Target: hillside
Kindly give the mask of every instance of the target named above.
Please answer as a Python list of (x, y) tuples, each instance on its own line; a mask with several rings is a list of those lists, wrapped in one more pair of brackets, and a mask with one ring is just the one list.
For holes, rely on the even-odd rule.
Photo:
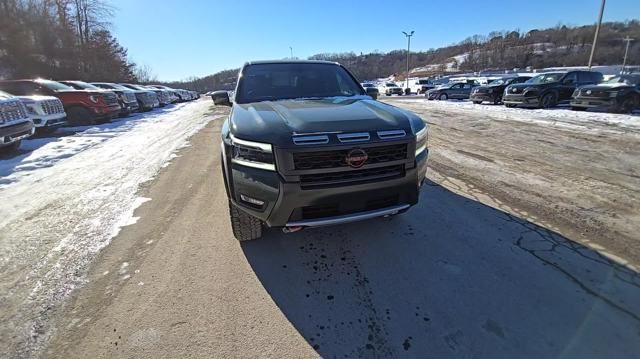
[[(536, 29), (523, 33), (516, 31), (495, 31), (485, 35), (474, 35), (458, 43), (445, 47), (423, 51), (412, 51), (411, 57), (412, 76), (426, 76), (464, 71), (478, 71), (486, 69), (538, 68), (564, 66), (578, 66), (587, 64), (596, 25), (574, 26), (560, 25), (549, 29)], [(375, 79), (394, 75), (400, 79), (404, 78), (406, 63), (406, 50), (395, 50), (387, 53), (376, 52), (358, 55), (352, 52), (344, 53), (323, 53), (312, 56), (308, 59), (338, 61), (348, 68), (361, 80)], [(628, 36), (636, 39), (640, 39), (640, 20), (603, 23), (594, 60), (594, 65), (606, 65), (621, 64), (624, 54), (624, 44), (621, 38)], [(168, 84), (172, 86), (180, 86), (200, 91), (208, 91), (216, 89), (231, 89), (236, 79), (237, 69), (223, 71), (206, 77)], [(630, 43), (628, 64), (640, 65), (640, 40)]]

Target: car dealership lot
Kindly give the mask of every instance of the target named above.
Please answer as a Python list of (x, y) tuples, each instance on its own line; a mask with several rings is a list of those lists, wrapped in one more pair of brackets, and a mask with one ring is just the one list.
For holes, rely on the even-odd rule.
[[(435, 357), (631, 357), (639, 351), (640, 301), (638, 214), (640, 140), (637, 117), (588, 113), (564, 114), (563, 110), (532, 111), (454, 102), (431, 102), (393, 97), (384, 101), (413, 110), (431, 124), (429, 178), (419, 205), (402, 216), (286, 235), (273, 230), (261, 241), (238, 244), (231, 234), (225, 193), (220, 173), (218, 132), (225, 111), (204, 100), (162, 112), (102, 125), (74, 129), (74, 136), (28, 140), (20, 155), (0, 158), (0, 196), (9, 204), (0, 222), (0, 245), (4, 253), (0, 285), (9, 296), (3, 299), (1, 342), (8, 352), (35, 353), (52, 343), (43, 353), (50, 357), (317, 357), (414, 357), (426, 352)], [(188, 137), (209, 123), (178, 153)]]

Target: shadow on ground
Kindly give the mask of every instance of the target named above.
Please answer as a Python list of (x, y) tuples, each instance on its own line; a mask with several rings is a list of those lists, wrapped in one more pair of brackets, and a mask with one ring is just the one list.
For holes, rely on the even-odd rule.
[(479, 358), (633, 358), (640, 354), (640, 277), (637, 273), (615, 264), (595, 252), (545, 229), (455, 194), (436, 184), (430, 183), (423, 191), (420, 204), (401, 216), (308, 231), (287, 235), (272, 231), (262, 240), (241, 245), (248, 260), (264, 287), (289, 321), (316, 351), (324, 358), (386, 357)]

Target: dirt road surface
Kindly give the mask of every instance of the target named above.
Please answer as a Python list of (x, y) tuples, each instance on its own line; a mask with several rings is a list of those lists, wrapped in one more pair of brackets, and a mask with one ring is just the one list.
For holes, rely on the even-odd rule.
[[(240, 244), (232, 236), (227, 215), (227, 202), (220, 173), (218, 136), (222, 115), (193, 137), (190, 146), (181, 150), (178, 157), (139, 192), (150, 200), (136, 210), (137, 223), (123, 229), (98, 256), (87, 277), (88, 281), (58, 313), (44, 357), (57, 358), (369, 358), (409, 357), (460, 358), (635, 358), (640, 352), (640, 278), (631, 266), (638, 261), (637, 226), (632, 210), (637, 208), (637, 137), (627, 133), (608, 139), (540, 126), (496, 120), (479, 115), (472, 119), (463, 112), (428, 111), (416, 105), (399, 104), (417, 111), (432, 124), (430, 181), (422, 192), (420, 204), (401, 216), (290, 234), (270, 230), (263, 240)], [(598, 245), (609, 257), (593, 250)]]

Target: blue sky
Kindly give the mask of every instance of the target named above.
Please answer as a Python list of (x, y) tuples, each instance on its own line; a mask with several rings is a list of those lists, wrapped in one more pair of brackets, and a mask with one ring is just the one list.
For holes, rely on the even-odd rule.
[[(415, 30), (411, 50), (425, 50), (458, 42), (473, 34), (486, 34), (491, 31), (519, 29), (523, 31), (562, 24), (577, 25), (595, 23), (601, 0), (545, 0), (523, 1), (504, 0), (442, 1), (425, 0), (404, 2), (391, 0), (344, 1), (267, 0), (263, 1), (191, 0), (178, 1), (156, 0), (112, 0), (117, 10), (114, 22), (114, 31), (121, 44), (129, 50), (130, 57), (137, 63), (149, 65), (161, 80), (177, 80), (192, 76), (205, 76), (224, 69), (235, 68), (250, 60), (284, 58), (289, 56), (289, 46), (293, 47), (294, 56), (304, 58), (317, 53), (352, 51), (356, 52), (387, 51), (404, 48), (407, 42), (400, 31)], [(603, 21), (640, 19), (640, 0), (608, 0)]]

